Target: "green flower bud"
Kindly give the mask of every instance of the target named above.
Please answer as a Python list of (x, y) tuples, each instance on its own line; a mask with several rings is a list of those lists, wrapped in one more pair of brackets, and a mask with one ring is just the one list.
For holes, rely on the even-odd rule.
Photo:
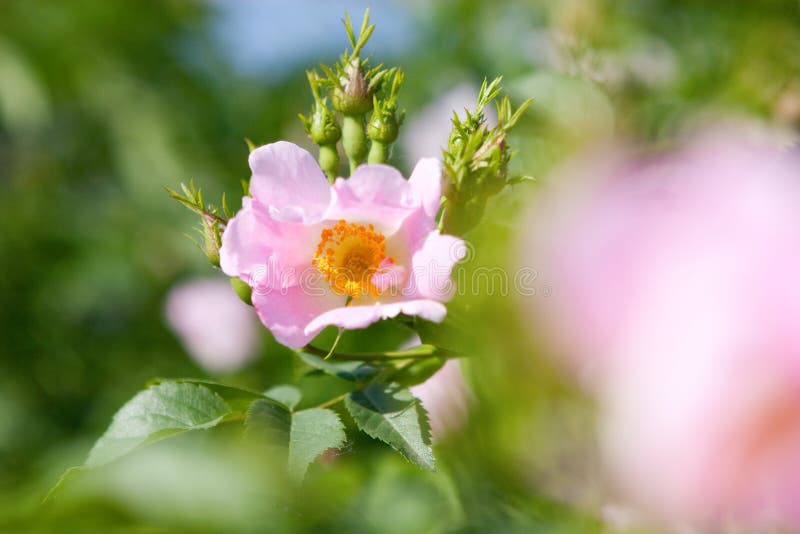
[(386, 163), (390, 154), (391, 146), (397, 139), (400, 127), (404, 118), (404, 110), (397, 114), (397, 107), (396, 103), (399, 90), (404, 78), (402, 71), (397, 67), (383, 72), (384, 80), (388, 81), (388, 86), (380, 97), (376, 96), (374, 100), (373, 112), (367, 126), (367, 135), (372, 141), (368, 158), (368, 163)]
[[(444, 166), (450, 185), (440, 226), (450, 233), (462, 233), (474, 227), (482, 216), (488, 198), (498, 193), (511, 182), (508, 177), (508, 165), (513, 155), (506, 143), (507, 134), (515, 125), (530, 104), (530, 98), (514, 111), (508, 97), (495, 101), (502, 89), (499, 78), (491, 82), (485, 81), (481, 89), (475, 111), (467, 111), (463, 120), (456, 114), (453, 118), (453, 125), (447, 148), (444, 152)], [(483, 110), (492, 100), (497, 104), (498, 125), (489, 127)]]
[(356, 116), (365, 114), (372, 109), (373, 103), (373, 90), (367, 81), (359, 58), (354, 56), (345, 67), (345, 75), (339, 79), (338, 87), (334, 88), (332, 95), (332, 102), (334, 109), (341, 112), (346, 115)]
[(308, 133), (313, 142), (318, 145), (335, 145), (341, 137), (341, 130), (332, 111), (325, 105), (325, 100), (315, 102), (314, 108), (312, 114), (311, 119), (307, 126)]
[(204, 214), (202, 227), (203, 241), (203, 251), (212, 265), (219, 267), (220, 263), (221, 232), (216, 220)]
[(386, 144), (393, 143), (397, 139), (399, 132), (399, 122), (396, 115), (393, 110), (376, 110), (372, 115), (367, 128), (367, 134), (371, 140)]

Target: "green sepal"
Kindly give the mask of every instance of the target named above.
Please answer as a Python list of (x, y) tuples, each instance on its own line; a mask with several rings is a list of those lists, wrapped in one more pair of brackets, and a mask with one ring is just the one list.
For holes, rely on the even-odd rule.
[(252, 288), (246, 283), (240, 279), (235, 277), (230, 279), (230, 283), (234, 291), (239, 298), (246, 304), (252, 306)]

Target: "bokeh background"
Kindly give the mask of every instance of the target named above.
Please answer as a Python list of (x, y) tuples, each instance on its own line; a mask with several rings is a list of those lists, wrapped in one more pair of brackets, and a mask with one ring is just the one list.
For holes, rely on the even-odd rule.
[[(516, 104), (533, 95), (535, 102), (510, 141), (518, 152), (512, 168), (546, 183), (549, 170), (579, 149), (611, 137), (632, 138), (660, 148), (695, 123), (732, 116), (771, 126), (791, 140), (800, 125), (800, 4), (797, 0), (719, 1), (708, 0), (416, 1), (199, 1), (3, 0), (0, 4), (0, 531), (162, 530), (358, 532), (614, 532), (625, 529), (627, 511), (596, 465), (591, 404), (549, 364), (537, 341), (537, 327), (511, 295), (487, 286), (482, 295), (459, 296), (451, 307), (451, 318), (467, 325), (472, 337), (443, 332), (444, 343), (469, 347), (472, 356), (461, 365), (470, 389), (469, 412), (438, 442), (439, 472), (424, 474), (381, 445), (352, 433), (349, 447), (312, 469), (302, 489), (284, 487), (264, 452), (240, 444), (225, 433), (187, 436), (152, 448), (97, 473), (44, 508), (39, 503), (67, 466), (78, 465), (117, 409), (152, 377), (205, 376), (260, 390), (291, 379), (303, 369), (261, 328), (255, 352), (243, 365), (215, 367), (195, 358), (167, 322), (165, 304), (171, 288), (194, 278), (219, 278), (189, 239), (194, 216), (167, 197), (163, 188), (193, 178), (211, 200), (226, 192), (237, 207), (241, 179), (248, 177), (246, 137), (257, 144), (283, 139), (309, 145), (296, 114), (311, 107), (304, 69), (334, 61), (347, 42), (340, 21), (346, 9), (357, 19), (369, 4), (377, 30), (367, 49), (377, 60), (407, 71), (401, 101), (409, 116), (391, 162), (406, 172), (418, 157), (437, 154), (446, 140), (451, 112), (470, 105), (483, 78), (499, 75)], [(468, 237), (477, 253), (464, 269), (514, 266), (522, 228), (519, 214), (534, 203), (538, 184), (516, 186), (494, 199), (485, 222)], [(403, 343), (403, 335), (381, 324), (344, 341), (356, 347)], [(338, 387), (331, 381), (305, 379), (303, 388), (321, 397)], [(222, 321), (211, 327), (233, 337)]]

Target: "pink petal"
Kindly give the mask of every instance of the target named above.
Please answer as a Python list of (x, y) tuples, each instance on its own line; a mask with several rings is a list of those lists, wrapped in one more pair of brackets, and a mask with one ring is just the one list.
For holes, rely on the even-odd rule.
[(405, 267), (387, 259), (384, 259), (379, 266), (378, 269), (371, 278), (371, 282), (379, 293), (384, 293), (392, 288), (399, 287), (407, 280), (408, 271)]
[(402, 313), (411, 316), (416, 316), (434, 322), (441, 322), (446, 314), (446, 307), (439, 302), (425, 299), (419, 299), (385, 304), (359, 305), (336, 308), (320, 315), (310, 322), (306, 328), (306, 334), (315, 335), (325, 327), (332, 325), (347, 329), (353, 329), (364, 328), (379, 320), (393, 318)]
[(330, 202), (330, 187), (316, 160), (309, 152), (289, 142), (281, 141), (259, 147), (250, 154), (249, 161), (252, 172), (250, 187), (251, 194), (263, 204), (269, 207), (271, 213), (276, 220), (303, 221), (317, 221)]
[(449, 235), (441, 235), (437, 229), (429, 233), (422, 246), (413, 256), (412, 263), (412, 276), (413, 292), (418, 296), (445, 302), (452, 298), (455, 289), (455, 285), (450, 278), (454, 265), (466, 256), (467, 249), (463, 240)]
[(360, 200), (366, 202), (373, 202), (391, 206), (414, 207), (413, 200), (409, 198), (410, 194), (410, 186), (401, 173), (391, 166), (382, 165), (363, 165), (357, 168), (350, 178), (343, 182), (352, 193)]
[(229, 276), (241, 278), (247, 282), (250, 276), (258, 267), (266, 262), (271, 252), (271, 244), (268, 234), (262, 229), (269, 224), (270, 218), (263, 206), (248, 197), (244, 197), (242, 201), (242, 208), (228, 223), (222, 237), (222, 245), (220, 249), (220, 265), (223, 272)]
[(295, 349), (305, 346), (322, 328), (315, 331), (309, 330), (309, 323), (321, 314), (344, 305), (345, 297), (336, 294), (318, 284), (311, 282), (283, 289), (277, 289), (262, 291), (254, 290), (252, 298), (254, 306), (262, 322), (270, 331), (277, 341), (291, 348)]
[(415, 197), (409, 184), (397, 170), (387, 165), (361, 165), (348, 180), (337, 179), (333, 187), (334, 195), (330, 207), (326, 213), (325, 218), (333, 220), (343, 219), (354, 222), (375, 224), (380, 230), (387, 234), (394, 233), (409, 214), (419, 207), (420, 203)]
[(434, 219), (426, 214), (421, 207), (406, 217), (397, 231), (387, 237), (386, 246), (386, 255), (394, 259), (396, 264), (406, 266), (410, 272), (413, 254), (422, 247), (429, 233), (436, 229), (436, 224)]
[(306, 269), (310, 269), (313, 256), (322, 228), (320, 224), (307, 225), (297, 222), (275, 221), (265, 206), (256, 200), (244, 197), (242, 209), (230, 220), (222, 237), (222, 246), (220, 250), (220, 262), (223, 272), (230, 276), (238, 277), (253, 286), (268, 287), (286, 287), (295, 284)]
[(191, 356), (203, 367), (212, 372), (226, 372), (238, 369), (254, 357), (261, 341), (261, 328), (252, 309), (241, 301), (232, 290), (228, 280), (222, 277), (211, 279), (197, 279), (179, 283), (170, 290), (165, 303), (166, 320)]
[(422, 158), (417, 164), (412, 172), (408, 182), (414, 194), (420, 201), (425, 211), (431, 218), (435, 217), (440, 207), (442, 192), (442, 166), (439, 160), (435, 158)]

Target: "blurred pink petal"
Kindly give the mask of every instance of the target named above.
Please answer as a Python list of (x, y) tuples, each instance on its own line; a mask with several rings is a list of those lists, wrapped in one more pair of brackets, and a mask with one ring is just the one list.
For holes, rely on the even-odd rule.
[(167, 323), (196, 362), (207, 370), (217, 372), (233, 371), (244, 365), (256, 355), (260, 345), (260, 335), (258, 322), (252, 309), (241, 301), (232, 290), (227, 279), (195, 279), (176, 285), (168, 294), (165, 305)]
[(458, 359), (449, 359), (445, 365), (425, 382), (410, 388), (413, 395), (419, 399), (428, 413), (432, 432), (434, 439), (438, 441), (442, 439), (449, 433), (456, 431), (465, 424), (468, 416), (471, 393), (463, 378)]
[(552, 298), (536, 303), (557, 345), (601, 402), (601, 441), (610, 467), (628, 495), (658, 515), (710, 525), (732, 519), (759, 526), (776, 520), (800, 525), (800, 277), (800, 168), (783, 152), (722, 135), (695, 139), (688, 149), (659, 159), (639, 161), (607, 156), (572, 167), (561, 180), (578, 179), (569, 192), (550, 199), (556, 212), (539, 215), (545, 238), (526, 261), (542, 263), (545, 278), (553, 282)]

